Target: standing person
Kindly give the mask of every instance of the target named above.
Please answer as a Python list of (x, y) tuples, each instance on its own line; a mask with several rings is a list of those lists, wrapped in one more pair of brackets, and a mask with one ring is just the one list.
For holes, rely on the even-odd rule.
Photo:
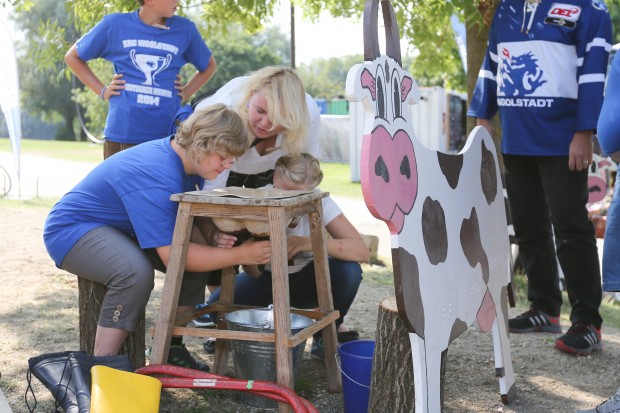
[[(246, 76), (235, 78), (223, 86), (215, 93), (196, 104), (196, 109), (215, 103), (223, 103), (234, 108), (244, 120), (250, 137), (251, 147), (230, 169), (225, 171), (214, 180), (205, 181), (205, 190), (231, 186), (257, 188), (273, 183), (274, 166), (278, 158), (283, 155), (298, 155), (303, 151), (318, 157), (319, 147), (320, 110), (312, 98), (306, 93), (302, 82), (294, 69), (280, 66), (268, 66)], [(216, 271), (211, 274), (208, 287), (212, 293), (221, 283), (221, 271)], [(205, 316), (202, 322), (198, 319), (199, 325), (213, 325), (209, 317)]]
[[(129, 13), (114, 13), (104, 17), (99, 23), (71, 47), (65, 57), (66, 63), (79, 79), (103, 100), (109, 101), (109, 108), (104, 133), (104, 159), (126, 148), (168, 135), (169, 128), (182, 102), (186, 101), (212, 77), (216, 69), (216, 63), (211, 51), (202, 38), (195, 24), (186, 18), (174, 15), (180, 0), (138, 0), (140, 6), (137, 11)], [(96, 58), (103, 58), (113, 63), (115, 73), (110, 83), (105, 85), (93, 72), (87, 62)], [(190, 63), (197, 68), (197, 72), (184, 86), (180, 83), (179, 72), (186, 63)]]
[[(94, 351), (95, 356), (116, 355), (130, 331), (134, 330), (138, 316), (147, 303), (154, 284), (154, 268), (164, 272), (169, 259), (178, 203), (169, 200), (172, 194), (194, 190), (206, 179), (212, 179), (233, 163), (235, 157), (244, 153), (248, 145), (244, 124), (237, 114), (223, 105), (215, 105), (196, 112), (184, 122), (176, 135), (142, 144), (119, 153), (100, 164), (53, 207), (45, 223), (44, 239), (47, 250), (57, 266), (82, 278), (106, 285), (107, 289), (102, 305), (96, 333)], [(264, 264), (270, 261), (270, 242), (248, 242), (233, 248), (226, 239), (220, 239), (219, 231), (212, 231), (208, 239), (221, 248), (190, 242), (186, 260), (186, 273), (183, 280), (179, 301), (179, 313), (191, 311), (197, 303), (204, 302), (206, 277), (203, 272), (236, 264)], [(168, 360), (170, 364), (207, 371), (209, 367), (193, 359), (182, 343), (182, 337), (173, 337)]]
[[(620, 59), (616, 56), (613, 61), (609, 73), (605, 97), (598, 122), (598, 139), (603, 153), (609, 155), (616, 163), (620, 164)], [(620, 252), (620, 184), (616, 176), (613, 197), (607, 212), (607, 221), (604, 238), (602, 267), (603, 279), (603, 290), (611, 292), (620, 292)], [(590, 410), (581, 410), (576, 413), (612, 413), (620, 411), (620, 387), (615, 394), (595, 408)]]
[[(327, 197), (322, 199), (323, 223), (329, 235), (326, 242), (334, 308), (340, 311), (340, 317), (336, 321), (339, 341), (344, 342), (359, 338), (358, 332), (345, 330), (343, 324), (344, 319), (355, 297), (362, 279), (362, 271), (359, 262), (368, 262), (370, 258), (369, 249), (359, 233), (331, 198)], [(299, 308), (315, 308), (318, 304), (313, 254), (308, 216), (304, 215), (295, 228), (287, 228), (287, 241), (289, 262), (289, 286), (291, 306)], [(323, 177), (319, 161), (310, 154), (303, 153), (295, 157), (289, 156), (280, 157), (276, 162), (273, 187), (288, 190), (312, 190), (319, 185)], [(247, 271), (236, 276), (234, 303), (242, 305), (267, 306), (273, 302), (271, 268), (268, 264), (263, 272)], [(320, 332), (314, 336), (311, 352), (313, 356), (324, 358), (324, 351)], [(219, 288), (211, 295), (207, 304), (211, 304), (219, 300)], [(214, 350), (214, 340), (207, 340), (204, 346), (208, 353)]]
[(603, 98), (603, 90), (612, 30), (610, 17), (603, 0), (568, 0), (562, 3), (538, 0), (502, 0), (497, 8), (490, 31), (487, 51), (467, 114), (493, 134), (490, 120), (499, 109), (502, 127), (502, 151), (505, 169), (506, 185), (515, 234), (524, 268), (528, 278), (528, 297), (531, 306), (529, 311), (509, 320), (509, 330), (514, 333), (539, 332), (562, 332), (559, 320), (562, 297), (558, 285), (556, 254), (565, 277), (569, 300), (572, 307), (570, 316), (571, 328), (555, 341), (555, 347), (564, 352), (583, 355), (602, 349), (601, 336), (602, 317), (598, 312), (602, 297), (599, 262), (594, 228), (587, 215), (586, 204), (588, 196), (587, 177), (593, 149), (592, 139)]

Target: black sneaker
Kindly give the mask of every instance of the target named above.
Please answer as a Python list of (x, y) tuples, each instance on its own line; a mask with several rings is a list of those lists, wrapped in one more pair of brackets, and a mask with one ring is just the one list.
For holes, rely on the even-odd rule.
[(186, 348), (184, 344), (176, 345), (170, 346), (167, 363), (171, 365), (202, 371), (205, 372), (210, 372), (209, 366), (195, 359), (191, 356), (189, 352)]
[(509, 320), (509, 331), (512, 333), (548, 332), (549, 333), (562, 333), (559, 317), (553, 317), (541, 311), (531, 308), (531, 309)]
[(596, 328), (594, 325), (585, 323), (573, 323), (567, 333), (556, 340), (555, 347), (559, 350), (570, 354), (579, 355), (588, 355), (595, 351), (603, 351), (603, 345), (601, 341), (601, 330)]
[(324, 347), (323, 341), (322, 338), (320, 339), (313, 339), (310, 355), (314, 358), (324, 361), (325, 360)]
[[(192, 324), (193, 322), (194, 327), (210, 328), (214, 328), (215, 324), (210, 314), (205, 314), (193, 320)], [(201, 309), (207, 306), (209, 304), (205, 303), (200, 303), (195, 306), (196, 309)]]
[(212, 338), (208, 338), (203, 344), (203, 348), (207, 354), (214, 354), (215, 352), (215, 348), (216, 340)]
[(337, 339), (338, 343), (343, 343), (356, 340), (359, 340), (359, 333), (355, 330), (347, 330), (349, 331), (339, 332), (337, 334)]

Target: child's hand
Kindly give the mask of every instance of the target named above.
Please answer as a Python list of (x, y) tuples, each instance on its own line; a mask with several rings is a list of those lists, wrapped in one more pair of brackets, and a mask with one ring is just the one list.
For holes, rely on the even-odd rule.
[(240, 264), (243, 265), (266, 264), (270, 262), (271, 258), (271, 248), (270, 241), (248, 241), (239, 246), (241, 254), (240, 255), (242, 258)]
[(311, 237), (292, 236), (288, 236), (287, 239), (288, 254), (288, 258), (291, 259), (299, 254), (299, 253), (312, 251)]
[(109, 100), (113, 96), (118, 96), (122, 93), (120, 92), (125, 89), (125, 85), (126, 81), (122, 79), (123, 74), (115, 74), (112, 80), (108, 86), (104, 90), (101, 97), (104, 100)]
[(180, 74), (177, 74), (177, 78), (175, 80), (175, 86), (174, 86), (178, 91), (178, 95), (181, 99), (181, 103), (185, 103), (186, 99), (184, 95), (184, 86), (181, 79)]
[(234, 245), (238, 237), (219, 231), (218, 230), (214, 237), (214, 246), (222, 248), (232, 248)]

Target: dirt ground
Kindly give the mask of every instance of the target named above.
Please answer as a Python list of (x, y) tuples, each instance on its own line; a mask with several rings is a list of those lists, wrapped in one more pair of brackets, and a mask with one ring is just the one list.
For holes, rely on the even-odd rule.
[[(554, 335), (545, 334), (511, 335), (512, 356), (518, 396), (508, 405), (503, 405), (499, 397), (497, 380), (494, 375), (492, 336), (478, 333), (471, 329), (452, 344), (448, 352), (444, 411), (450, 413), (466, 413), (504, 412), (511, 413), (572, 412), (576, 409), (594, 406), (612, 394), (620, 384), (616, 374), (620, 352), (620, 330), (604, 326), (605, 351), (586, 357), (574, 357), (563, 354), (553, 348)], [(26, 374), (28, 358), (47, 352), (78, 349), (77, 281), (75, 277), (56, 268), (45, 251), (42, 240), (43, 223), (47, 212), (45, 208), (1, 207), (0, 238), (2, 265), (0, 276), (0, 386), (14, 412), (29, 412), (23, 397), (27, 387)], [(230, 412), (252, 412), (259, 411), (237, 403), (234, 394), (221, 391), (165, 390), (162, 396), (161, 411), (177, 413), (207, 411)], [(347, 319), (348, 326), (359, 331), (362, 339), (374, 339), (378, 302), (393, 294), (393, 287), (366, 278)], [(324, 365), (306, 354), (300, 368), (297, 390), (314, 404), (320, 412), (342, 412), (342, 394), (327, 394)], [(53, 404), (50, 394), (33, 378), (34, 388), (38, 403), (35, 412), (52, 412)], [(154, 325), (163, 279), (158, 273), (156, 286), (147, 309), (147, 324)], [(190, 350), (211, 365), (213, 358), (202, 351), (201, 340), (191, 338), (186, 340)], [(513, 316), (523, 309), (510, 309)]]

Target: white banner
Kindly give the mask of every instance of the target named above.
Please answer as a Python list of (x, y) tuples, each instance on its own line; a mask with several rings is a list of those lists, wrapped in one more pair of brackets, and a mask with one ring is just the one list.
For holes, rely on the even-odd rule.
[(19, 82), (16, 56), (11, 34), (5, 23), (0, 21), (0, 106), (5, 117), (14, 156), (18, 188), (20, 187), (20, 158), (21, 124), (19, 90)]

